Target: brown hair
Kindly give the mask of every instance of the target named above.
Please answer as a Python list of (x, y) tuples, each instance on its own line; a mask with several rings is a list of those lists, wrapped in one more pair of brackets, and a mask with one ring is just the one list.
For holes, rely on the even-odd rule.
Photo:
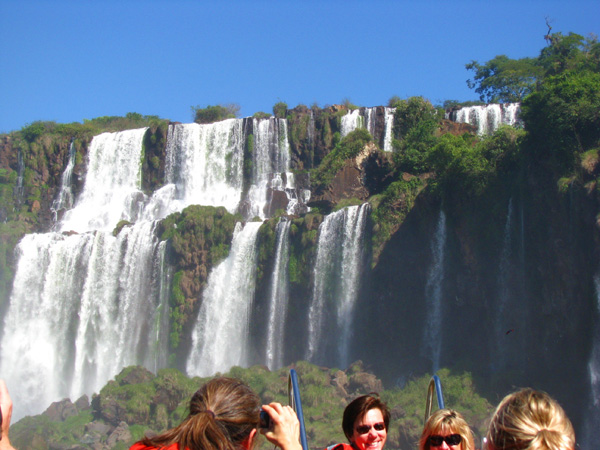
[(180, 449), (199, 450), (239, 450), (243, 443), (249, 436), (251, 431), (259, 426), (260, 398), (248, 386), (239, 380), (224, 377), (220, 377), (211, 380), (201, 387), (192, 397), (190, 404), (190, 412), (180, 425), (157, 436), (144, 438), (140, 442), (144, 445), (152, 447), (164, 447), (178, 442)]
[(488, 447), (495, 450), (573, 450), (575, 446), (575, 435), (573, 427), (562, 407), (552, 398), (544, 392), (526, 388), (508, 395), (499, 404), (492, 418), (487, 435)]
[(379, 397), (377, 393), (372, 393), (370, 394), (361, 396), (355, 399), (346, 406), (343, 415), (342, 428), (349, 442), (351, 442), (354, 431), (354, 425), (357, 419), (362, 418), (369, 411), (373, 409), (379, 409), (382, 413), (386, 430), (388, 429), (390, 417), (390, 412), (388, 407)]
[(462, 450), (474, 450), (474, 441), (473, 434), (469, 426), (461, 414), (454, 410), (450, 409), (441, 409), (436, 411), (430, 416), (425, 425), (419, 443), (419, 450), (430, 450), (430, 445), (429, 440), (430, 436), (442, 432), (447, 432), (451, 434), (458, 434), (461, 436), (463, 445), (461, 447)]

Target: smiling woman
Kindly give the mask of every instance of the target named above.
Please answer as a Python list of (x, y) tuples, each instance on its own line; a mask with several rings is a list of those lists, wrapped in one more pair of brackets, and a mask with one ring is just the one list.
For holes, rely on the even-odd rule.
[(469, 426), (460, 413), (450, 409), (441, 409), (434, 412), (429, 418), (426, 423), (419, 441), (419, 450), (474, 450), (474, 441), (473, 434)]

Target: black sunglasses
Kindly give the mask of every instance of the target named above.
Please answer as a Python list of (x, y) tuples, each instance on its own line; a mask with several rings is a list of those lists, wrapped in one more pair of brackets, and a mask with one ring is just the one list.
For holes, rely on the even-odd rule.
[(385, 429), (385, 425), (383, 422), (379, 422), (372, 425), (373, 426), (367, 425), (360, 425), (356, 427), (356, 432), (360, 435), (366, 434), (367, 433), (373, 428), (377, 431), (382, 431)]
[(446, 442), (448, 446), (451, 446), (460, 444), (462, 440), (461, 434), (453, 434), (447, 436), (433, 435), (429, 437), (429, 443), (431, 447), (436, 447), (441, 446), (444, 441)]

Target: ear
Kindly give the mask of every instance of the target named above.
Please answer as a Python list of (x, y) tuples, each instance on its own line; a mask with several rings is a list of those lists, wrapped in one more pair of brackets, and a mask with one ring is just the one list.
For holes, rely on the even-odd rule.
[(242, 442), (242, 446), (244, 450), (250, 450), (253, 448), (255, 439), (256, 439), (257, 429), (255, 428), (256, 429), (252, 429), (248, 437)]

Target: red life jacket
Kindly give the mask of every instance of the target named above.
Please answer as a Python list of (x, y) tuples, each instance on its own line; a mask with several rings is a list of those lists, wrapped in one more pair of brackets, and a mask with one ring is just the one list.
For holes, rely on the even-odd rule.
[(357, 449), (350, 444), (345, 443), (341, 443), (339, 444), (335, 444), (330, 446), (325, 449), (327, 450), (355, 450)]

